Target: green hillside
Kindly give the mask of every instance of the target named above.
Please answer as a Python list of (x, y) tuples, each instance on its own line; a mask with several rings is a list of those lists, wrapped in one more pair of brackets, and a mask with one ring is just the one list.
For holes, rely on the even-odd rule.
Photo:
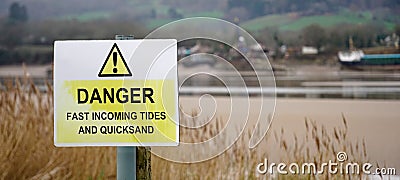
[[(295, 31), (300, 30), (309, 25), (314, 24), (318, 24), (323, 27), (331, 27), (336, 25), (345, 23), (348, 24), (363, 24), (374, 21), (371, 14), (367, 12), (365, 13), (354, 13), (344, 12), (334, 15), (309, 16), (300, 17), (292, 14), (276, 15), (269, 15), (261, 17), (241, 23), (242, 27), (250, 31), (258, 31), (268, 27), (273, 27), (282, 30)], [(383, 21), (387, 29), (393, 29), (395, 25), (394, 23)]]
[[(197, 17), (204, 17), (219, 18), (223, 18), (224, 16), (223, 12), (213, 11), (194, 12), (189, 12), (181, 10), (180, 11), (180, 12), (184, 18)], [(152, 29), (163, 26), (164, 25), (177, 19), (167, 18), (158, 18), (156, 19), (151, 19), (146, 22), (146, 26), (148, 29)]]
[(286, 25), (291, 23), (296, 20), (288, 15), (268, 15), (266, 16), (261, 17), (251, 20), (250, 20), (240, 24), (242, 27), (248, 30), (252, 31), (256, 31), (261, 30), (267, 27), (274, 27), (278, 28), (284, 25)]
[(279, 28), (282, 30), (300, 30), (309, 25), (314, 24), (318, 24), (322, 26), (323, 27), (331, 27), (335, 25), (343, 23), (354, 24), (361, 24), (366, 23), (371, 20), (369, 20), (369, 19), (351, 16), (333, 15), (328, 15), (324, 16), (311, 16), (303, 17), (284, 25)]

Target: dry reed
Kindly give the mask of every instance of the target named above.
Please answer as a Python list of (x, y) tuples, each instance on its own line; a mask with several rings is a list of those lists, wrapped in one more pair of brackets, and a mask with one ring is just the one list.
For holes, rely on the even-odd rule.
[[(0, 179), (116, 179), (116, 147), (90, 147), (68, 148), (56, 148), (53, 144), (53, 99), (52, 86), (47, 83), (47, 92), (41, 93), (29, 79), (22, 79), (8, 82), (0, 86), (0, 141), (1, 145), (0, 158)], [(246, 131), (233, 146), (221, 155), (205, 162), (189, 164), (176, 163), (165, 160), (153, 155), (152, 160), (152, 178), (157, 179), (243, 179), (270, 178), (270, 176), (260, 176), (255, 171), (256, 166), (265, 157), (269, 158), (266, 152), (267, 147), (260, 146), (252, 150), (248, 149), (248, 141), (251, 133)], [(284, 139), (284, 129), (270, 133), (263, 139), (264, 143), (273, 139), (283, 153), (281, 160), (285, 162), (306, 162), (310, 161), (318, 163), (334, 158), (338, 151), (347, 151), (354, 162), (367, 160), (367, 154), (364, 141), (354, 143), (348, 139), (347, 132), (348, 132), (347, 121), (343, 115), (343, 126), (329, 130), (309, 119), (305, 119), (306, 137), (294, 135), (292, 140)], [(181, 128), (181, 140), (188, 142), (197, 142), (206, 140), (216, 135), (223, 127), (224, 117), (218, 117), (204, 127), (196, 129)], [(293, 179), (293, 176), (278, 176), (277, 179)], [(194, 150), (194, 153), (201, 153), (207, 149)], [(305, 176), (302, 179), (311, 179), (319, 177)], [(332, 177), (326, 175), (323, 179)], [(336, 177), (341, 179), (346, 177)]]

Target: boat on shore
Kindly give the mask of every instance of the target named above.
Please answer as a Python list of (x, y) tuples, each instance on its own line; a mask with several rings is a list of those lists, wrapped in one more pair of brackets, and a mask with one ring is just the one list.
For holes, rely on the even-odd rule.
[(338, 52), (338, 55), (339, 61), (342, 65), (343, 66), (355, 69), (360, 69), (365, 70), (363, 69), (372, 70), (400, 70), (400, 54), (364, 54), (364, 52), (360, 50), (355, 50), (353, 51), (342, 51)]

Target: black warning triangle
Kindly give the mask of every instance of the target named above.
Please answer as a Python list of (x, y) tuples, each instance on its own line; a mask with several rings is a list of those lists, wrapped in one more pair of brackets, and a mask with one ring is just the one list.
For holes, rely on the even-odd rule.
[(98, 74), (98, 77), (115, 77), (128, 76), (132, 76), (132, 74), (129, 68), (116, 43), (114, 43), (109, 53)]

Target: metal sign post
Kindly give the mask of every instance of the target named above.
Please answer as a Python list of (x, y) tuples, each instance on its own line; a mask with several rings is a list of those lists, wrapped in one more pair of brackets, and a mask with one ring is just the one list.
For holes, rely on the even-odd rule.
[[(118, 146), (117, 149), (117, 179), (120, 180), (136, 179), (136, 147), (126, 146)], [(125, 40), (134, 39), (134, 36), (115, 35), (115, 40)]]
[(120, 180), (125, 180), (136, 179), (136, 147), (125, 146), (121, 146), (117, 147), (117, 179)]

